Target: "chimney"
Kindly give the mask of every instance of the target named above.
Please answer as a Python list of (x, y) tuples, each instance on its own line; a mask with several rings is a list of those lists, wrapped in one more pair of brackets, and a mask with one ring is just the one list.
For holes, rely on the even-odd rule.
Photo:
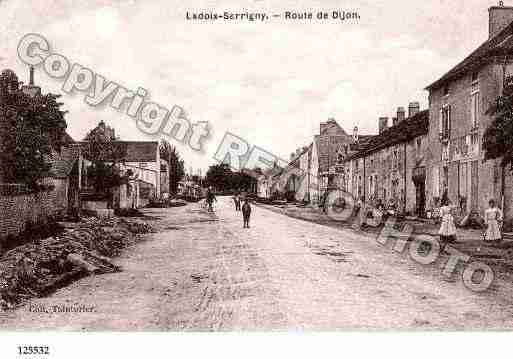
[(509, 6), (504, 6), (503, 1), (500, 1), (498, 6), (493, 6), (488, 9), (489, 15), (489, 40), (496, 35), (508, 25), (513, 21), (513, 7)]
[(293, 161), (295, 157), (295, 152), (292, 152), (290, 155), (290, 161)]
[(420, 112), (420, 106), (419, 102), (411, 102), (409, 103), (408, 112), (408, 117), (410, 118), (414, 116), (418, 113)]
[(380, 117), (379, 119), (378, 126), (379, 130), (379, 134), (380, 134), (388, 128), (388, 117)]
[(30, 86), (34, 86), (34, 67), (32, 66), (30, 66), (29, 75), (29, 84)]
[(397, 123), (399, 123), (405, 119), (405, 111), (404, 107), (398, 107), (397, 110)]
[(358, 133), (358, 126), (355, 126), (353, 130), (353, 140), (355, 143), (358, 142), (359, 138)]
[(301, 148), (297, 148), (296, 151), (296, 156), (299, 156), (301, 152)]

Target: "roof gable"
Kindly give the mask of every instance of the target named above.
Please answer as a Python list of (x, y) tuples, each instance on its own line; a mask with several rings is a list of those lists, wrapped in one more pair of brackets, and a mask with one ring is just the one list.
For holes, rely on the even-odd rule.
[(127, 152), (124, 160), (128, 162), (156, 162), (156, 157), (158, 149), (158, 142), (154, 141), (115, 141), (118, 143), (125, 144), (126, 146)]

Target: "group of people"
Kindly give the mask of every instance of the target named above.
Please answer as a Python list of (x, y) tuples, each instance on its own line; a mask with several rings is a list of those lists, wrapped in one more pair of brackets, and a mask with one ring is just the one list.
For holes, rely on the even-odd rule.
[[(246, 195), (242, 200), (242, 196), (238, 193), (233, 196), (233, 200), (235, 205), (235, 210), (237, 211), (241, 211), (243, 216), (243, 228), (249, 228), (249, 224), (251, 212), (251, 207), (248, 199)], [(242, 206), (241, 207), (241, 202), (243, 202)]]
[[(456, 234), (457, 234), (454, 215), (456, 208), (446, 196), (441, 201), (441, 206), (438, 211), (441, 222), (440, 228), (438, 232), (441, 241), (443, 245), (456, 241)], [(498, 207), (494, 199), (489, 201), (489, 207), (484, 214), (484, 222), (486, 229), (482, 237), (486, 241), (502, 241), (502, 230), (503, 214), (502, 210)], [(357, 214), (359, 218), (359, 226), (361, 228), (365, 224), (369, 222), (367, 217), (371, 214), (368, 211), (363, 198), (360, 198), (356, 204)], [(378, 202), (377, 207), (373, 207), (372, 217), (378, 220), (377, 223), (381, 223), (388, 216), (393, 214), (386, 209), (381, 202)]]
[[(502, 234), (501, 229), (503, 218), (502, 210), (497, 205), (494, 199), (489, 201), (489, 207), (485, 212), (484, 217), (486, 228), (484, 235), (484, 241), (502, 241)], [(441, 224), (439, 232), (442, 243), (454, 242), (456, 239), (456, 225), (455, 227), (453, 212), (455, 207), (451, 205), (450, 199), (444, 198), (442, 201), (440, 211)]]

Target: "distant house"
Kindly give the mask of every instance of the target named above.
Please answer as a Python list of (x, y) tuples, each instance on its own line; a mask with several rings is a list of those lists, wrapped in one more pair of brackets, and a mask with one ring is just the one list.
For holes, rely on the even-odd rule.
[(272, 168), (269, 168), (263, 171), (263, 173), (257, 177), (257, 197), (263, 198), (270, 199), (275, 192), (279, 192), (281, 187), (280, 181), (280, 177), (283, 171), (283, 169), (275, 164)]
[(309, 193), (308, 188), (310, 181), (310, 160), (312, 147), (312, 143), (311, 145), (298, 148), (290, 157), (290, 161), (283, 175), (286, 182), (286, 192), (290, 197), (294, 197), (294, 200), (308, 202), (309, 200)]
[(159, 198), (163, 192), (165, 193), (169, 191), (168, 187), (163, 189), (161, 182), (168, 183), (168, 176), (169, 166), (166, 160), (160, 158), (159, 142), (155, 141), (115, 141), (126, 147), (127, 152), (120, 166), (122, 173), (132, 172), (126, 191), (126, 203), (122, 198), (120, 201), (120, 207), (132, 207), (136, 208), (144, 206), (148, 203), (151, 198), (155, 197)]
[(297, 150), (292, 154), (288, 167), (298, 169), (299, 176), (289, 176), (287, 189), (295, 191), (295, 199), (299, 201), (305, 201), (314, 204), (319, 204), (323, 196), (328, 190), (335, 189), (340, 189), (339, 183), (340, 181), (337, 175), (337, 167), (341, 166), (339, 158), (339, 149), (355, 145), (353, 136), (348, 135), (335, 120), (332, 118), (320, 123), (319, 134), (314, 135), (313, 142), (309, 145)]
[(339, 124), (332, 118), (325, 122), (320, 124), (320, 134), (315, 136), (315, 142), (317, 145), (318, 171), (319, 185), (319, 197), (325, 194), (327, 190), (337, 188), (335, 181), (335, 168), (338, 161), (338, 156), (337, 152), (339, 148), (353, 143), (353, 138), (345, 132)]
[[(147, 205), (152, 198), (160, 198), (162, 194), (169, 192), (169, 165), (167, 161), (160, 158), (159, 141), (122, 141), (117, 138), (114, 129), (101, 121), (96, 128), (91, 131), (81, 143), (82, 148), (88, 145), (88, 137), (97, 136), (103, 138), (113, 144), (113, 148), (118, 148), (120, 153), (124, 153), (120, 158), (116, 158), (116, 162), (124, 181), (118, 188), (114, 189), (114, 195), (112, 206), (115, 208), (138, 208)], [(85, 161), (85, 172), (87, 172), (87, 167), (90, 161)], [(105, 163), (113, 160), (105, 157)], [(87, 173), (85, 173), (83, 178), (87, 179)]]
[(331, 172), (334, 173), (334, 185), (337, 189), (352, 193), (353, 185), (352, 167), (348, 164), (351, 163), (347, 159), (366, 148), (371, 140), (376, 136), (372, 135), (361, 135), (357, 126), (354, 126), (352, 137), (352, 142), (339, 147), (337, 151), (337, 161), (335, 165), (331, 167)]

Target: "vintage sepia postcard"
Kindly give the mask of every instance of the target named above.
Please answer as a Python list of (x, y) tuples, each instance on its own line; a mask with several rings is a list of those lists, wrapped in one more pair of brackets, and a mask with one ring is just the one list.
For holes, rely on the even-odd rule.
[[(371, 341), (375, 331), (430, 332), (510, 331), (513, 324), (513, 0), (421, 1), (312, 0), (254, 1), (93, 0), (0, 0), (0, 327), (5, 333), (92, 332), (110, 333), (255, 332), (307, 332), (366, 333)], [(56, 358), (56, 348), (43, 340), (16, 340), (9, 352), (13, 358)]]

